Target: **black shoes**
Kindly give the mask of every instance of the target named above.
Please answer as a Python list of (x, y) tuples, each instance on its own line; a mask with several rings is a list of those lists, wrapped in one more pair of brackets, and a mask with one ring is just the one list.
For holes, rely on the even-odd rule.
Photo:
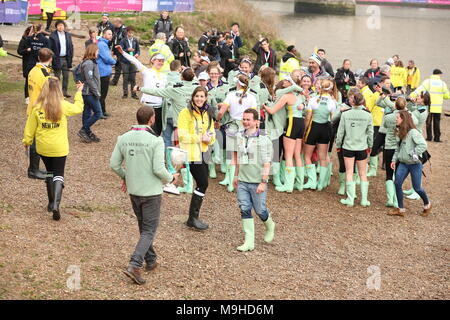
[(93, 141), (91, 140), (89, 135), (88, 135), (84, 129), (80, 129), (78, 133), (78, 135), (84, 143), (89, 143)]
[(132, 94), (131, 98), (132, 97), (134, 99), (139, 100), (139, 98), (136, 94)]
[(92, 142), (99, 142), (101, 141), (92, 131), (89, 135), (89, 139), (90, 138)]
[(122, 97), (122, 99), (127, 99), (128, 97), (127, 93), (126, 95), (125, 93)]
[(189, 217), (186, 223), (187, 226), (202, 231), (208, 229), (208, 225), (200, 220), (199, 217), (199, 212), (202, 205), (203, 197), (200, 196), (194, 193), (192, 195), (189, 212)]
[(142, 278), (140, 271), (138, 268), (130, 267), (123, 271), (125, 275), (132, 279), (135, 283), (141, 285), (145, 284), (146, 280)]
[(29, 159), (28, 178), (34, 179), (45, 180), (47, 175), (47, 173), (39, 170), (40, 157), (37, 153), (35, 149), (34, 150), (30, 148), (29, 147), (30, 152)]

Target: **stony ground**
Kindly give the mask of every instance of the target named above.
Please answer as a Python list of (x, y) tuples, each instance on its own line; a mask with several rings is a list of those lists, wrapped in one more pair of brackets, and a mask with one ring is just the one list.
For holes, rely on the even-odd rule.
[[(160, 267), (145, 276), (148, 283), (144, 286), (133, 285), (122, 273), (138, 239), (138, 227), (128, 197), (120, 191), (120, 180), (109, 168), (109, 158), (118, 135), (128, 130), (135, 120), (135, 112), (139, 106), (136, 100), (121, 100), (121, 87), (113, 87), (108, 98), (108, 109), (112, 114), (111, 119), (99, 121), (93, 129), (102, 140), (99, 144), (83, 144), (76, 134), (81, 124), (81, 116), (70, 118), (70, 154), (67, 161), (61, 220), (56, 223), (46, 211), (46, 193), (44, 182), (28, 179), (26, 175), (27, 162), (21, 140), (26, 118), (21, 89), (20, 61), (10, 58), (1, 61), (0, 71), (7, 75), (12, 90), (1, 90), (0, 109), (2, 122), (0, 132), (0, 299), (449, 299), (449, 179), (449, 156), (450, 118), (442, 118), (444, 144), (430, 143), (432, 169), (427, 164), (424, 185), (434, 206), (434, 212), (426, 219), (418, 215), (421, 210), (421, 202), (406, 200), (408, 212), (404, 219), (386, 216), (384, 181), (384, 171), (370, 181), (370, 208), (355, 207), (349, 210), (338, 202), (336, 168), (331, 186), (323, 192), (306, 191), (290, 195), (277, 193), (270, 187), (268, 205), (277, 224), (275, 242), (269, 246), (263, 242), (264, 225), (256, 223), (256, 251), (239, 254), (235, 249), (243, 240), (236, 197), (212, 180), (200, 215), (211, 225), (207, 232), (195, 232), (185, 226), (190, 197), (164, 195), (160, 225), (155, 242)], [(73, 266), (79, 267), (81, 278), (80, 290), (70, 290), (67, 285)], [(377, 276), (367, 268), (380, 271), (381, 290), (369, 289), (366, 283)]]

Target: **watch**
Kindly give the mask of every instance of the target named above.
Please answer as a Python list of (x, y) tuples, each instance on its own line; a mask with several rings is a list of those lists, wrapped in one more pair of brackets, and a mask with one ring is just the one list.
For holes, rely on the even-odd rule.
[(269, 183), (269, 179), (262, 179), (262, 183), (268, 184)]

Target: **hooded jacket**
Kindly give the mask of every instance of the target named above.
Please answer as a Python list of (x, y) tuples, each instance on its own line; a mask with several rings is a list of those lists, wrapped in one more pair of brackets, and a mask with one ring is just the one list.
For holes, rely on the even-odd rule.
[(110, 50), (108, 45), (109, 41), (102, 37), (102, 38), (99, 39), (98, 45), (99, 49), (97, 61), (98, 66), (100, 75), (100, 77), (110, 76), (112, 73), (112, 65), (116, 65), (116, 60), (112, 58)]

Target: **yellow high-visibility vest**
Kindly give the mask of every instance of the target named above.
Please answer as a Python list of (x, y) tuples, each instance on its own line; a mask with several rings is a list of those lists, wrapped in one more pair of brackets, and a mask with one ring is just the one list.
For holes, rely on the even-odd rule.
[(295, 70), (299, 70), (300, 68), (300, 63), (298, 59), (294, 57), (291, 58), (290, 58), (285, 62), (281, 61), (280, 69), (280, 73), (279, 77), (281, 81), (282, 80), (287, 79), (290, 75), (291, 72)]
[(444, 99), (450, 99), (450, 95), (446, 82), (442, 81), (439, 75), (432, 75), (430, 78), (425, 80), (410, 96), (413, 98), (417, 97), (421, 92), (427, 91), (430, 95), (431, 100), (430, 113), (442, 113), (442, 107)]
[(49, 13), (54, 13), (56, 10), (56, 0), (41, 0), (40, 3), (40, 7), (43, 11), (44, 13), (48, 12)]

